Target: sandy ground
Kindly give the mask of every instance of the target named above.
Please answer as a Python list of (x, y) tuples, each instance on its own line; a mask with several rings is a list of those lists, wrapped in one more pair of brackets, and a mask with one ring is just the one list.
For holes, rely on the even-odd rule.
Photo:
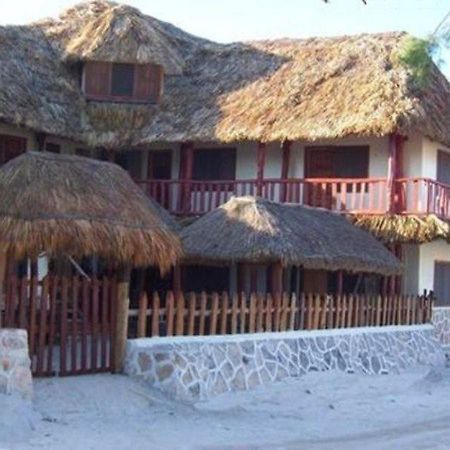
[[(251, 392), (229, 393), (213, 399), (193, 405), (186, 405), (168, 400), (161, 395), (123, 376), (103, 375), (41, 380), (35, 382), (34, 412), (30, 415), (20, 404), (0, 405), (0, 425), (0, 449), (228, 449), (286, 449), (446, 449), (450, 448), (450, 368), (439, 371), (420, 369), (397, 375), (372, 376), (350, 375), (335, 372), (311, 373), (301, 378), (259, 388)], [(13, 433), (6, 432), (9, 425)]]

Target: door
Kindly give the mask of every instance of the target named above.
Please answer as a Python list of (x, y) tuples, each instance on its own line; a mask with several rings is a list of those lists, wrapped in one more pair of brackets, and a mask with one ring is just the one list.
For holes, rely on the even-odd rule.
[[(148, 153), (147, 178), (149, 180), (171, 180), (172, 153), (169, 149), (163, 151), (153, 151)], [(170, 183), (162, 181), (164, 182), (149, 183), (151, 197), (154, 199), (166, 209), (170, 209), (171, 189)]]
[(450, 262), (446, 262), (436, 261), (434, 267), (434, 291), (436, 298), (436, 306), (450, 306)]
[[(305, 178), (317, 178), (319, 179), (332, 178), (336, 177), (334, 150), (327, 148), (313, 147), (315, 148), (307, 148), (305, 156)], [(331, 209), (332, 205), (332, 198), (331, 187), (329, 184), (323, 185), (323, 183), (314, 183), (313, 181), (305, 185), (304, 201), (307, 205)]]
[(26, 151), (27, 140), (25, 138), (9, 135), (0, 135), (0, 165), (4, 164), (10, 160), (18, 156)]

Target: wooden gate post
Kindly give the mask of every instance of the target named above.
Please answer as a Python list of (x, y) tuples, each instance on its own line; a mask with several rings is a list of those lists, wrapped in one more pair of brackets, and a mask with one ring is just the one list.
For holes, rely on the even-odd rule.
[(115, 312), (114, 337), (113, 341), (114, 349), (114, 359), (112, 362), (112, 370), (114, 373), (118, 373), (122, 371), (125, 357), (127, 337), (128, 337), (128, 323), (129, 301), (129, 295), (130, 267), (125, 267), (120, 270), (117, 288), (117, 298)]

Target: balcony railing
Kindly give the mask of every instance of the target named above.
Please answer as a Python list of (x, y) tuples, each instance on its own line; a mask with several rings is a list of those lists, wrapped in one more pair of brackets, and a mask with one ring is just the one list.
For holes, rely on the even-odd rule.
[[(255, 179), (222, 181), (170, 180), (138, 180), (137, 182), (147, 194), (172, 213), (178, 215), (201, 215), (214, 209), (229, 200), (232, 196), (255, 195), (274, 201), (319, 207), (348, 214), (385, 214), (389, 208), (388, 180), (385, 178), (315, 179), (265, 179), (261, 182)], [(443, 218), (450, 218), (450, 186), (438, 182), (427, 178), (403, 178), (395, 181), (394, 187), (395, 212), (401, 214), (409, 213), (418, 215), (435, 214)]]

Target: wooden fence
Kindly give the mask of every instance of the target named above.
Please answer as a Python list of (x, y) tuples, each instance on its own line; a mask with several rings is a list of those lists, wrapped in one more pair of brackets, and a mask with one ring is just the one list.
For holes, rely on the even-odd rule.
[(342, 328), (369, 326), (404, 325), (430, 323), (433, 300), (432, 296), (416, 296), (314, 295), (289, 296), (285, 294), (275, 298), (270, 295), (235, 295), (230, 298), (227, 293), (217, 294), (193, 293), (175, 295), (170, 291), (162, 300), (156, 292), (150, 301), (144, 293), (139, 300), (139, 308), (129, 310), (129, 337), (189, 335), (241, 334), (245, 333)]
[(38, 376), (48, 376), (57, 373), (61, 375), (69, 375), (110, 371), (113, 358), (114, 348), (111, 344), (113, 336), (113, 324), (115, 320), (115, 300), (117, 293), (117, 283), (115, 279), (88, 279), (84, 277), (66, 277), (50, 276), (39, 282), (36, 277), (18, 279), (14, 277), (9, 278), (5, 284), (4, 305), (0, 305), (0, 327), (22, 328), (27, 329), (32, 372)]

